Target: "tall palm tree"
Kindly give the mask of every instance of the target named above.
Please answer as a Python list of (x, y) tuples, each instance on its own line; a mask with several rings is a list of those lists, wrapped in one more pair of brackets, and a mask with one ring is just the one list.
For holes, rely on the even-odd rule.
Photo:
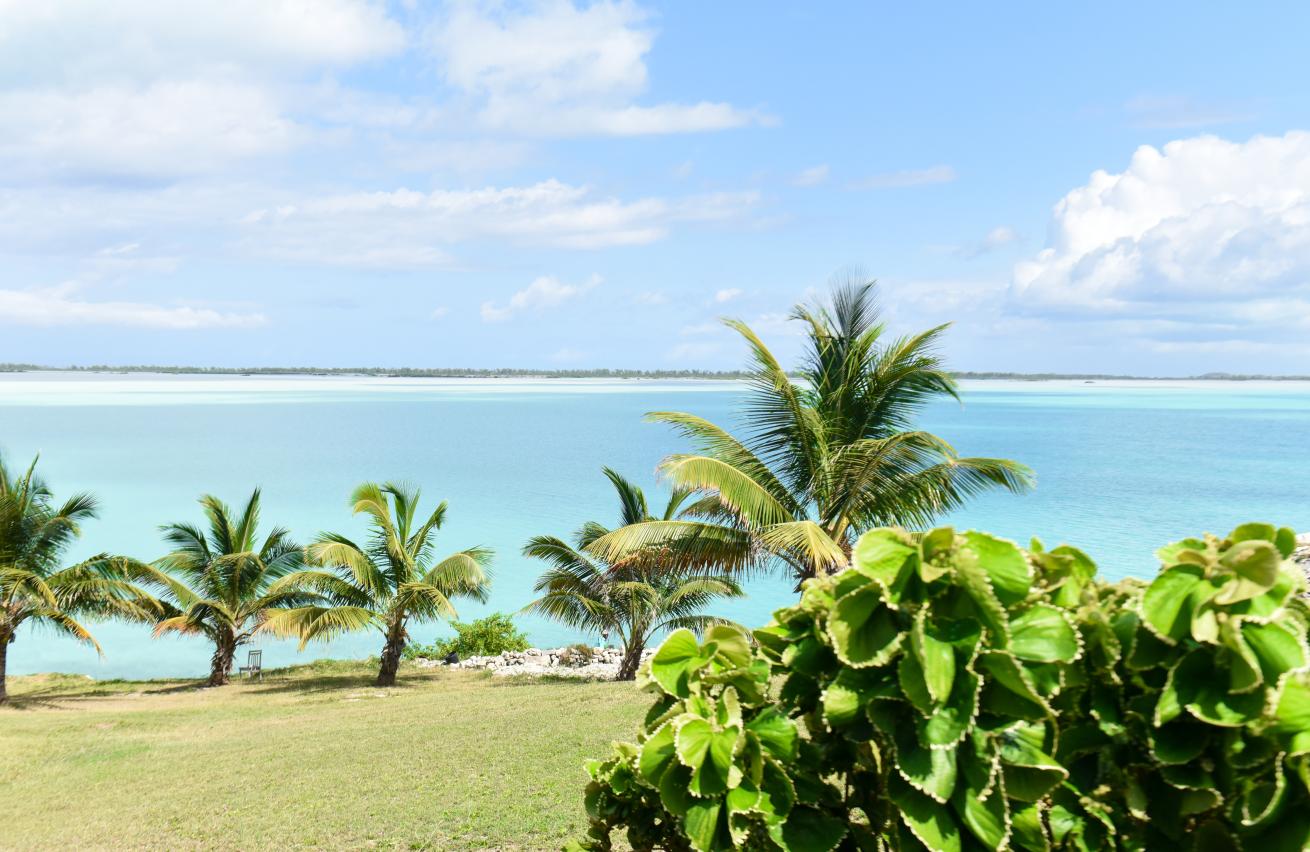
[(237, 649), (246, 644), (274, 610), (303, 605), (318, 598), (310, 591), (278, 582), (292, 575), (303, 566), (303, 549), (291, 539), (288, 529), (276, 526), (261, 542), (259, 532), (261, 493), (256, 487), (239, 516), (215, 496), (205, 495), (199, 499), (209, 531), (188, 523), (173, 523), (160, 527), (164, 539), (174, 549), (154, 563), (169, 579), (163, 587), (168, 615), (157, 623), (154, 634), (180, 633), (206, 636), (214, 645), (208, 686), (227, 685)]
[(458, 617), (451, 598), (464, 597), (480, 601), (488, 599), (490, 550), (478, 547), (462, 550), (439, 560), (434, 559), (434, 536), (446, 518), (447, 502), (443, 502), (423, 521), (416, 524), (420, 490), (391, 482), (362, 484), (352, 493), (353, 512), (368, 515), (372, 528), (371, 540), (364, 547), (336, 533), (322, 533), (307, 549), (310, 563), (327, 570), (307, 570), (286, 581), (288, 586), (310, 590), (325, 596), (325, 602), (276, 613), (263, 628), (281, 636), (299, 636), (303, 645), (313, 639), (323, 639), (372, 626), (381, 632), (384, 640), (377, 685), (394, 686), (401, 655), (408, 638), (409, 623)]
[(153, 573), (147, 565), (125, 557), (99, 554), (69, 567), (62, 567), (65, 553), (80, 533), (80, 522), (96, 517), (97, 503), (90, 494), (76, 494), (60, 505), (55, 505), (51, 491), (35, 473), (36, 460), (20, 475), (12, 475), (0, 458), (0, 703), (7, 701), (6, 674), (8, 649), (23, 623), (43, 625), (100, 650), (99, 645), (78, 617), (121, 617), (142, 620), (158, 616), (159, 604), (138, 581), (152, 581)]
[(692, 413), (654, 412), (647, 419), (669, 424), (694, 443), (696, 453), (669, 456), (660, 469), (672, 486), (694, 490), (700, 497), (673, 519), (653, 520), (620, 528), (591, 543), (592, 552), (612, 562), (653, 545), (673, 547), (685, 562), (739, 570), (783, 566), (797, 583), (848, 566), (854, 540), (866, 529), (888, 525), (922, 528), (977, 493), (998, 488), (1020, 493), (1032, 487), (1035, 478), (1026, 466), (1004, 459), (960, 457), (946, 440), (912, 427), (925, 404), (937, 398), (958, 399), (958, 387), (935, 351), (946, 324), (911, 336), (890, 338), (879, 316), (873, 283), (851, 280), (835, 284), (828, 305), (797, 306), (790, 317), (805, 329), (805, 353), (795, 382), (756, 334), (742, 321), (725, 320), (747, 343), (753, 360), (741, 437)]
[[(536, 536), (524, 547), (524, 555), (544, 560), (552, 566), (541, 575), (534, 590), (543, 595), (525, 608), (574, 628), (597, 632), (612, 631), (622, 642), (624, 651), (616, 680), (633, 680), (648, 641), (662, 630), (685, 627), (699, 631), (719, 620), (701, 612), (715, 598), (738, 597), (744, 594), (736, 582), (726, 575), (697, 570), (683, 571), (660, 549), (634, 553), (616, 563), (606, 563), (588, 553), (588, 547), (611, 531), (597, 522), (589, 522), (576, 532), (573, 545), (553, 536)], [(603, 469), (619, 496), (621, 528), (654, 520), (642, 490), (609, 468)], [(668, 521), (674, 518), (689, 492), (676, 489), (658, 519)]]

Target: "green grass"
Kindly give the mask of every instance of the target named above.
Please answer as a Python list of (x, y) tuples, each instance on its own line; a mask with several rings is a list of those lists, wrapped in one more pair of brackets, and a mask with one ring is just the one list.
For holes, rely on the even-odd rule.
[(584, 829), (582, 760), (607, 754), (610, 740), (631, 738), (650, 701), (633, 684), (500, 680), (481, 673), (402, 668), (400, 685), (384, 690), (371, 686), (373, 670), (361, 663), (318, 663), (265, 675), (265, 680), (209, 690), (189, 681), (97, 681), (60, 674), (10, 678), (10, 705), (0, 711), (0, 845), (6, 848), (227, 848), (554, 849)]

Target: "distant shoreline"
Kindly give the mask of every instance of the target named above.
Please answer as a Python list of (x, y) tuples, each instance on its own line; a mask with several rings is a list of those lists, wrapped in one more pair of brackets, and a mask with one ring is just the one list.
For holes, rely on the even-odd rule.
[[(548, 369), (398, 368), (364, 367), (337, 368), (299, 367), (248, 367), (244, 368), (181, 366), (129, 365), (54, 366), (17, 363), (0, 363), (0, 373), (54, 372), (69, 373), (252, 376), (356, 376), (402, 378), (537, 379), (677, 379), (735, 381), (750, 379), (750, 374), (744, 371), (588, 369)], [(1089, 373), (1030, 373), (983, 371), (960, 371), (953, 373), (955, 378), (965, 380), (1051, 381), (1060, 380), (1113, 381), (1310, 381), (1310, 375), (1280, 375), (1213, 373), (1187, 376), (1147, 376)]]

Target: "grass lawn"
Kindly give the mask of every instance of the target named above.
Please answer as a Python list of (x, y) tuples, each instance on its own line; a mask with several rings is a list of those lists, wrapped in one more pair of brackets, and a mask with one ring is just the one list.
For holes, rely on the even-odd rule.
[(632, 738), (650, 697), (628, 684), (509, 680), (472, 672), (402, 669), (398, 687), (380, 690), (370, 685), (375, 670), (361, 663), (324, 662), (266, 674), (265, 679), (207, 691), (193, 682), (99, 682), (72, 676), (50, 675), (9, 678), (10, 706), (0, 709), (0, 846), (7, 848), (212, 848), (361, 847), (415, 849), (554, 849), (584, 829), (582, 761), (607, 754), (610, 740)]

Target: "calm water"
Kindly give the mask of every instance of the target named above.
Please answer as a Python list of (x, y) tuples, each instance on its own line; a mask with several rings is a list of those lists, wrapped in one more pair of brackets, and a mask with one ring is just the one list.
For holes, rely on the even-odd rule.
[[(520, 546), (535, 533), (568, 534), (589, 518), (612, 523), (617, 509), (600, 467), (607, 463), (651, 488), (659, 459), (685, 447), (666, 428), (641, 422), (649, 409), (686, 410), (730, 424), (741, 399), (741, 387), (727, 383), (695, 383), (105, 376), (24, 374), (0, 376), (0, 445), (13, 465), (42, 453), (41, 469), (59, 497), (89, 489), (103, 500), (102, 518), (86, 525), (77, 557), (104, 550), (154, 558), (163, 552), (155, 527), (165, 521), (200, 521), (195, 498), (205, 491), (237, 504), (258, 484), (264, 488), (264, 521), (288, 526), (304, 540), (323, 528), (363, 534), (346, 503), (352, 487), (365, 479), (405, 478), (423, 486), (426, 506), (447, 498), (452, 508), (439, 541), (448, 551), (479, 543), (496, 549), (494, 593), (489, 606), (461, 605), (463, 618), (527, 604), (538, 567), (519, 555)], [(1310, 531), (1310, 385), (1297, 383), (978, 383), (967, 385), (964, 404), (931, 407), (922, 425), (952, 441), (963, 454), (1008, 456), (1027, 463), (1039, 473), (1038, 490), (1025, 496), (992, 495), (974, 502), (950, 521), (1024, 541), (1035, 535), (1051, 545), (1068, 540), (1089, 552), (1109, 577), (1151, 574), (1153, 548), (1176, 538), (1260, 518)], [(62, 671), (112, 677), (201, 675), (210, 652), (200, 639), (152, 639), (147, 628), (105, 623), (95, 629), (106, 656), (48, 634), (25, 632), (10, 649), (10, 672)], [(266, 666), (322, 657), (361, 657), (378, 653), (379, 637), (363, 633), (297, 654), (295, 644), (264, 640)], [(790, 597), (790, 585), (780, 579), (752, 581), (748, 599), (718, 608), (725, 615), (756, 625)], [(521, 622), (536, 645), (556, 645), (587, 638), (527, 617)], [(444, 632), (433, 624), (412, 631), (423, 642)]]

